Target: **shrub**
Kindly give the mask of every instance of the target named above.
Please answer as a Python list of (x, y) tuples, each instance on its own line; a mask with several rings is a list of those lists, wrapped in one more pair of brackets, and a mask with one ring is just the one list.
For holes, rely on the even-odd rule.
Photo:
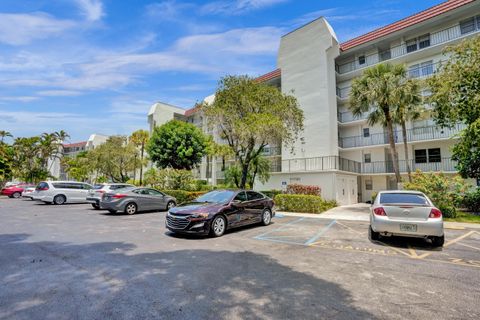
[(193, 200), (206, 193), (206, 191), (195, 191), (175, 190), (161, 190), (165, 193), (176, 198), (178, 204), (192, 201)]
[(287, 186), (286, 194), (294, 194), (311, 195), (320, 196), (321, 194), (321, 189), (319, 186), (311, 185), (291, 184)]
[(442, 212), (445, 217), (450, 218), (456, 218), (456, 206), (460, 205), (464, 194), (469, 188), (466, 182), (461, 177), (457, 176), (449, 177), (442, 173), (424, 173), (420, 171), (416, 171), (412, 176), (412, 182), (404, 182), (404, 189), (409, 190), (416, 190), (425, 193)]
[(325, 201), (319, 196), (312, 195), (290, 194), (279, 194), (275, 196), (275, 204), (280, 211), (298, 212), (311, 213), (320, 213), (332, 208), (336, 206), (336, 201)]
[(480, 188), (477, 188), (476, 190), (466, 193), (464, 198), (463, 200), (463, 204), (468, 210), (476, 213), (480, 212)]
[(191, 190), (195, 189), (195, 183), (192, 172), (189, 170), (173, 169), (169, 168), (160, 170), (152, 168), (145, 172), (144, 180), (145, 184), (159, 189), (178, 190)]
[(268, 197), (272, 198), (273, 200), (276, 195), (284, 193), (280, 190), (271, 189), (273, 190), (260, 191), (260, 192)]

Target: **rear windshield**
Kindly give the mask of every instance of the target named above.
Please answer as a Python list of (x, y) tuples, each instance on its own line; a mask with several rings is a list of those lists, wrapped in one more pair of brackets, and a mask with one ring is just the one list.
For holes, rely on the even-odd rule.
[(101, 189), (105, 186), (101, 184), (97, 184), (99, 185), (95, 185), (91, 188), (93, 189), (97, 189), (95, 190)]
[(45, 182), (40, 182), (37, 186), (37, 187), (35, 188), (40, 189), (48, 188), (48, 184)]
[(429, 205), (428, 201), (424, 196), (420, 194), (408, 193), (385, 193), (380, 195), (380, 204), (406, 204), (425, 205)]

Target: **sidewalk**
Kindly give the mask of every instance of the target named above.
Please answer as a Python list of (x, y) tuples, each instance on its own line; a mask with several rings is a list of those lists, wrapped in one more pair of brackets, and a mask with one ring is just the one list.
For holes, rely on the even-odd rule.
[[(354, 221), (369, 222), (370, 204), (360, 203), (358, 204), (335, 207), (323, 213), (319, 214), (302, 213), (284, 212), (278, 211), (277, 214), (281, 214), (286, 216), (299, 217), (304, 217), (322, 219), (326, 219), (343, 220)], [(480, 224), (473, 223), (453, 222), (444, 222), (444, 227), (448, 229), (463, 229), (467, 228), (472, 229), (480, 229)]]

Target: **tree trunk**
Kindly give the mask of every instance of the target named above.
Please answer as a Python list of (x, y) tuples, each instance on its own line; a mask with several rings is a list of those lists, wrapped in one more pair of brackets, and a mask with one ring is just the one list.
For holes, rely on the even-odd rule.
[(242, 175), (239, 188), (241, 189), (245, 189), (246, 184), (247, 180), (249, 165), (248, 163), (242, 165)]
[(411, 170), (409, 161), (409, 157), (407, 141), (407, 134), (406, 125), (405, 121), (402, 121), (402, 131), (404, 147), (405, 157), (407, 171), (409, 182), (412, 182), (411, 174)]
[(143, 166), (144, 150), (144, 143), (142, 143), (141, 151), (141, 155), (140, 172), (140, 186), (144, 185), (143, 184)]
[(136, 169), (137, 167), (136, 168), (137, 161), (136, 163), (137, 159), (137, 154), (135, 154), (134, 159), (134, 166), (133, 179), (135, 184), (136, 178)]
[(394, 137), (393, 130), (392, 120), (389, 112), (386, 112), (385, 115), (389, 140), (390, 148), (391, 153), (393, 162), (393, 167), (396, 179), (397, 185), (401, 182), (401, 178), (399, 170), (399, 164), (398, 153), (396, 149)]

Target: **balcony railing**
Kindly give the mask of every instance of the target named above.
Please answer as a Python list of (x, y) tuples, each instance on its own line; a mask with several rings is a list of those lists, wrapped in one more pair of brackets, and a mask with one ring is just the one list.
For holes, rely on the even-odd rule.
[(346, 159), (336, 156), (327, 156), (323, 157), (303, 158), (298, 159), (284, 160), (281, 161), (281, 167), (279, 172), (296, 172), (319, 171), (325, 171), (338, 170), (352, 172), (357, 173), (361, 173), (361, 163), (351, 160)]
[(404, 43), (390, 48), (390, 49), (373, 54), (365, 56), (365, 60), (363, 64), (359, 64), (358, 60), (354, 60), (337, 65), (337, 72), (341, 74), (347, 73), (356, 70), (371, 66), (375, 64), (409, 54), (413, 52), (424, 50), (429, 47), (448, 42), (472, 34), (478, 33), (480, 29), (477, 28), (468, 33), (462, 34), (460, 27), (460, 25), (455, 25), (446, 29), (436, 32), (430, 34), (429, 41), (423, 41), (422, 44), (418, 43), (413, 47)]
[[(447, 139), (459, 133), (459, 132), (466, 127), (462, 124), (458, 124), (452, 128), (441, 128), (434, 126), (430, 126), (407, 129), (407, 142), (418, 141), (422, 141), (442, 139)], [(339, 138), (339, 146), (342, 148), (349, 148), (389, 144), (388, 132), (372, 134), (368, 136), (356, 136)], [(403, 143), (403, 137), (402, 132), (398, 130), (394, 132), (394, 139), (395, 143)]]
[(342, 123), (345, 123), (359, 120), (363, 120), (368, 118), (368, 113), (363, 113), (359, 116), (355, 116), (350, 112), (339, 112), (338, 115), (338, 121)]
[[(409, 160), (410, 167), (412, 172), (416, 171), (418, 169), (424, 172), (431, 172), (429, 171), (437, 172), (441, 171), (446, 172), (452, 172), (456, 171), (455, 166), (458, 164), (450, 158), (442, 158), (437, 162), (417, 163), (413, 160)], [(376, 161), (378, 162), (364, 163), (362, 165), (362, 174), (373, 174), (390, 173), (394, 173), (392, 161)], [(399, 170), (402, 174), (407, 172), (407, 160), (399, 160)]]

